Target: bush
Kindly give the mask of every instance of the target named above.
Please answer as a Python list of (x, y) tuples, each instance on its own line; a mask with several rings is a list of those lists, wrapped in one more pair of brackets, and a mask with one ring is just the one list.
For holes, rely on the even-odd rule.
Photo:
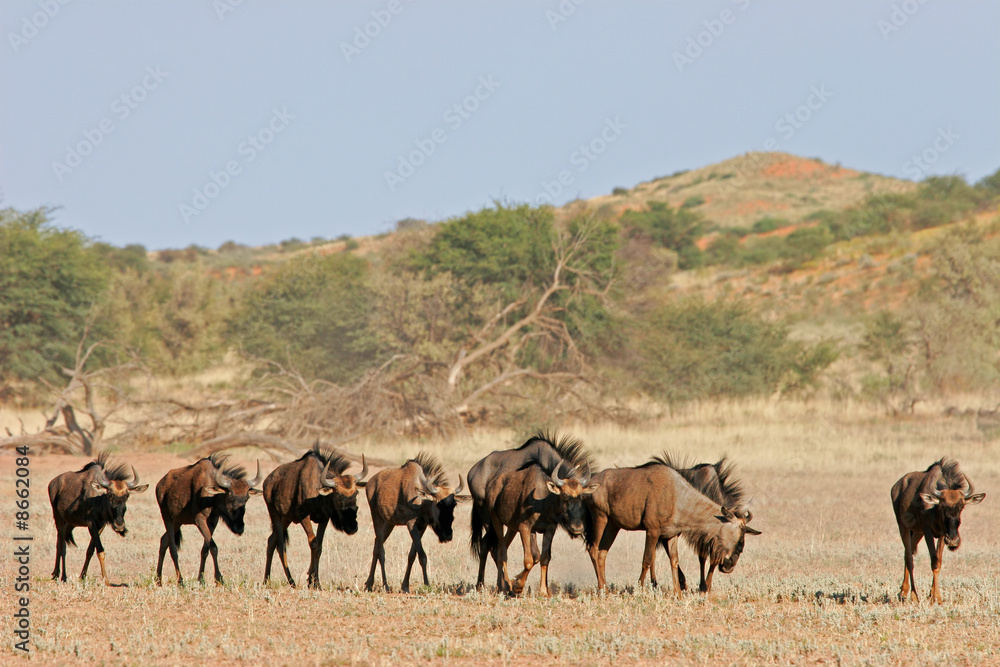
[(629, 189), (622, 187), (614, 187), (611, 194), (620, 196), (629, 194)]
[(703, 263), (702, 254), (695, 243), (704, 230), (704, 219), (700, 214), (690, 209), (673, 209), (665, 202), (649, 202), (647, 211), (626, 211), (621, 218), (622, 225), (633, 236), (640, 236), (678, 253), (681, 269), (697, 268)]
[(756, 234), (760, 234), (772, 231), (789, 225), (790, 223), (784, 219), (769, 217), (765, 217), (754, 222), (751, 228), (751, 231)]
[(690, 196), (682, 203), (681, 208), (684, 209), (694, 208), (703, 204), (706, 202), (705, 198), (701, 196)]
[(379, 361), (379, 349), (375, 334), (369, 326), (372, 294), (367, 283), (368, 265), (364, 260), (348, 253), (324, 256), (310, 255), (290, 261), (251, 293), (228, 325), (229, 334), (244, 351), (255, 357), (291, 364), (307, 378), (346, 384), (353, 382)]
[(743, 303), (736, 301), (709, 302), (698, 299), (687, 299), (659, 307), (644, 316), (635, 324), (634, 345), (639, 355), (634, 370), (644, 391), (655, 397), (669, 401), (742, 397), (771, 394), (780, 390), (800, 390), (814, 385), (822, 371), (836, 359), (837, 351), (830, 342), (822, 342), (812, 346), (789, 339), (787, 326), (770, 322)]

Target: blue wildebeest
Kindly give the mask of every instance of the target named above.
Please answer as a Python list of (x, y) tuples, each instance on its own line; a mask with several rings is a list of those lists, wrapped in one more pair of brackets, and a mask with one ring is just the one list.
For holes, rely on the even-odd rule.
[[(746, 524), (753, 517), (743, 509), (723, 506), (690, 484), (683, 475), (660, 459), (654, 459), (638, 467), (607, 469), (593, 476), (602, 486), (589, 498), (590, 520), (587, 529), (588, 550), (597, 576), (599, 591), (606, 588), (605, 566), (607, 553), (620, 530), (645, 530), (646, 537), (639, 583), (644, 584), (646, 575), (653, 567), (656, 544), (662, 544), (670, 559), (676, 595), (681, 596), (677, 538), (683, 536), (699, 555), (704, 554), (710, 565), (725, 573), (732, 573), (743, 550), (745, 536), (762, 534)], [(706, 581), (706, 593), (711, 593), (711, 568)], [(654, 570), (651, 583), (656, 584)]]
[[(489, 483), (501, 474), (518, 470), (530, 462), (539, 466), (547, 476), (557, 471), (561, 478), (571, 477), (573, 466), (579, 462), (582, 474), (591, 474), (592, 461), (584, 451), (579, 441), (566, 437), (561, 439), (540, 429), (522, 445), (514, 449), (494, 451), (472, 466), (467, 475), (469, 489), (472, 500), (470, 548), (473, 556), (479, 559), (477, 589), (484, 585), (487, 556), (491, 555), (498, 567), (497, 578), (498, 589), (503, 586), (503, 577), (498, 562), (498, 541), (490, 522), (489, 509), (486, 503), (486, 490)], [(540, 555), (536, 540), (531, 538), (531, 552), (536, 561)], [(568, 461), (577, 462), (571, 465)]]
[[(300, 523), (306, 533), (311, 555), (307, 578), (309, 588), (319, 588), (319, 565), (327, 522), (348, 535), (354, 535), (358, 529), (358, 490), (369, 470), (363, 456), (363, 469), (359, 475), (343, 475), (350, 463), (346, 457), (330, 448), (322, 448), (317, 444), (297, 460), (278, 466), (263, 482), (263, 493), (273, 528), (267, 544), (264, 584), (269, 580), (273, 556), (276, 549), (289, 585), (295, 586), (287, 561), (286, 545), (288, 537), (288, 525), (293, 522)], [(315, 535), (312, 526), (314, 521), (316, 525)]]
[[(488, 511), (491, 530), (498, 538), (498, 567), (501, 578), (498, 590), (518, 595), (524, 590), (528, 576), (535, 563), (540, 564), (540, 594), (549, 595), (547, 579), (548, 567), (551, 560), (551, 546), (557, 527), (561, 525), (572, 538), (584, 536), (588, 513), (583, 501), (599, 487), (599, 481), (590, 482), (590, 458), (578, 440), (565, 437), (560, 441), (563, 451), (573, 451), (574, 458), (566, 462), (573, 472), (564, 479), (559, 475), (560, 464), (554, 465), (552, 475), (547, 474), (541, 466), (530, 460), (520, 469), (502, 472), (487, 484), (484, 504)], [(524, 570), (512, 580), (508, 568), (508, 548), (516, 535), (520, 535), (524, 552)], [(542, 548), (540, 553), (534, 543), (534, 533), (542, 533)]]
[(942, 603), (938, 580), (945, 545), (953, 552), (962, 545), (959, 530), (962, 510), (966, 505), (977, 504), (984, 499), (985, 493), (975, 494), (971, 480), (960, 470), (958, 462), (952, 459), (942, 458), (922, 472), (912, 472), (905, 475), (892, 486), (891, 493), (892, 503), (904, 549), (904, 575), (898, 599), (905, 601), (911, 592), (914, 601), (919, 601), (915, 584), (913, 558), (920, 540), (925, 539), (930, 556), (933, 579), (929, 599)]
[(148, 488), (148, 484), (138, 485), (139, 478), (133, 466), (130, 477), (125, 463), (110, 464), (106, 451), (78, 471), (62, 473), (51, 480), (47, 488), (57, 532), (55, 569), (52, 574), (52, 580), (59, 579), (61, 566), (61, 581), (66, 582), (66, 543), (76, 545), (72, 535), (74, 527), (86, 527), (91, 535), (80, 577), (85, 578), (92, 557), (96, 551), (105, 583), (109, 584), (105, 564), (104, 548), (99, 535), (108, 523), (118, 535), (125, 536), (127, 532), (124, 517), (127, 510), (126, 503), (131, 493), (142, 493)]
[[(734, 513), (748, 524), (752, 519), (753, 515), (746, 503), (741, 483), (734, 477), (735, 465), (724, 455), (715, 464), (701, 463), (692, 466), (673, 458), (667, 451), (652, 460), (676, 469), (690, 484), (719, 505), (733, 509)], [(704, 548), (698, 553), (700, 570), (699, 591), (707, 593), (711, 589), (711, 578), (717, 565), (710, 563), (706, 578), (705, 564), (710, 560), (710, 549)], [(686, 581), (682, 569), (678, 566), (678, 576), (682, 590), (686, 590)], [(651, 579), (655, 581), (655, 556), (650, 568)]]
[(415, 558), (419, 558), (424, 585), (429, 585), (427, 570), (427, 558), (420, 541), (427, 527), (431, 527), (442, 543), (449, 542), (453, 536), (452, 529), (456, 504), (471, 499), (461, 495), (463, 484), (460, 476), (458, 488), (453, 491), (448, 482), (441, 463), (432, 455), (422, 452), (398, 468), (389, 468), (378, 472), (367, 482), (366, 493), (371, 512), (375, 537), (373, 552), (369, 575), (365, 585), (367, 590), (372, 590), (375, 578), (376, 566), (380, 565), (384, 589), (389, 590), (385, 567), (385, 542), (396, 526), (406, 525), (411, 537), (411, 546), (401, 590), (405, 593), (409, 592), (409, 580)]
[(165, 532), (160, 541), (156, 579), (158, 585), (162, 585), (162, 570), (165, 554), (169, 550), (175, 569), (179, 586), (184, 584), (178, 562), (178, 549), (181, 542), (181, 526), (194, 524), (204, 537), (198, 580), (204, 583), (204, 572), (208, 553), (212, 555), (217, 585), (224, 582), (218, 564), (218, 548), (212, 536), (220, 518), (236, 536), (243, 535), (245, 507), (250, 495), (260, 495), (261, 472), (258, 460), (256, 478), (247, 480), (247, 471), (242, 466), (227, 464), (228, 455), (216, 453), (191, 465), (169, 471), (156, 485), (156, 494), (165, 528)]

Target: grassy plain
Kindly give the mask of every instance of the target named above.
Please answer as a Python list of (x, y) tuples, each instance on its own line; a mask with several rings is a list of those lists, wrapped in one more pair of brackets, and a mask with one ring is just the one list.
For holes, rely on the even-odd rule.
[[(180, 560), (189, 586), (177, 589), (168, 557), (163, 589), (152, 584), (161, 525), (152, 485), (169, 469), (189, 463), (183, 458), (155, 452), (120, 452), (152, 486), (129, 503), (127, 538), (104, 532), (111, 579), (129, 586), (104, 587), (95, 561), (87, 582), (53, 583), (54, 535), (45, 487), (54, 474), (83, 466), (84, 459), (67, 456), (32, 457), (32, 661), (43, 664), (234, 664), (249, 662), (277, 665), (375, 664), (610, 664), (1000, 664), (1000, 494), (1000, 457), (996, 456), (1000, 424), (973, 417), (887, 420), (867, 409), (848, 405), (765, 403), (693, 407), (646, 428), (582, 427), (569, 429), (586, 439), (602, 467), (637, 464), (665, 448), (709, 461), (725, 452), (738, 462), (762, 537), (751, 538), (734, 574), (715, 577), (716, 599), (689, 594), (679, 601), (665, 590), (635, 590), (642, 544), (639, 534), (622, 534), (607, 560), (611, 594), (597, 597), (592, 567), (581, 543), (557, 534), (550, 576), (560, 590), (553, 598), (508, 599), (471, 590), (477, 570), (468, 555), (468, 508), (458, 512), (455, 542), (441, 545), (429, 532), (425, 539), (432, 585), (409, 595), (363, 592), (373, 538), (367, 505), (362, 502), (358, 535), (328, 534), (321, 566), (324, 591), (291, 590), (280, 577), (261, 585), (268, 518), (261, 498), (249, 502), (246, 533), (239, 539), (220, 526), (217, 537), (225, 586), (194, 584), (201, 539), (187, 526)], [(902, 550), (889, 501), (889, 487), (905, 472), (924, 468), (943, 454), (957, 457), (987, 500), (964, 513), (962, 549), (945, 555), (942, 577), (944, 605), (900, 604), (895, 600), (902, 574)], [(440, 454), (456, 475), (488, 451), (517, 444), (523, 433), (476, 432), (449, 442), (352, 443), (353, 450), (400, 462), (423, 447)], [(390, 580), (398, 590), (409, 542), (404, 530), (397, 530), (386, 545)], [(12, 560), (7, 556), (0, 571), (0, 608), (8, 638), (14, 604)], [(14, 457), (0, 455), (0, 505), (13, 514)], [(291, 527), (292, 572), (303, 582), (308, 558), (302, 530)], [(925, 596), (931, 579), (926, 549), (921, 545), (916, 567), (918, 590)], [(77, 528), (78, 548), (67, 553), (70, 575), (79, 574), (87, 537)], [(697, 560), (685, 549), (680, 557), (689, 577), (697, 577)], [(12, 521), (4, 520), (0, 536), (11, 546)], [(661, 580), (669, 581), (662, 551), (658, 557)], [(4, 663), (12, 656), (9, 639), (3, 649)], [(243, 451), (237, 456), (250, 464), (255, 454)], [(262, 459), (266, 472), (277, 463)]]

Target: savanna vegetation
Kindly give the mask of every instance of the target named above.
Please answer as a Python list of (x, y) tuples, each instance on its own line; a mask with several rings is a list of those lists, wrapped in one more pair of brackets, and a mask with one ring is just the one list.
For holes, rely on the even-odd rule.
[[(150, 442), (197, 441), (238, 430), (308, 439), (311, 433), (445, 433), (471, 423), (502, 425), (570, 419), (636, 421), (691, 401), (825, 395), (868, 401), (890, 413), (907, 412), (930, 396), (995, 391), (1000, 379), (997, 280), (1000, 252), (996, 226), (958, 222), (993, 212), (1000, 197), (1000, 172), (971, 186), (960, 177), (931, 177), (914, 188), (876, 192), (840, 210), (816, 210), (796, 221), (765, 215), (746, 227), (727, 226), (700, 213), (712, 196), (686, 195), (676, 205), (654, 200), (618, 211), (578, 203), (559, 209), (502, 203), (435, 224), (408, 218), (361, 250), (356, 239), (291, 239), (260, 250), (229, 241), (214, 251), (196, 246), (148, 253), (142, 246), (116, 247), (60, 227), (52, 209), (0, 211), (0, 397), (15, 404), (48, 406), (53, 424), (65, 406), (90, 413), (94, 432), (102, 410), (129, 409), (132, 421), (116, 431)], [(744, 293), (685, 290), (686, 276), (724, 275), (728, 271), (786, 277), (863, 240), (886, 245), (933, 228), (949, 230), (931, 246), (920, 248), (900, 269), (910, 288), (889, 306), (856, 301), (822, 313), (814, 307), (824, 276), (801, 307), (776, 307)], [(150, 388), (149, 378), (172, 379), (175, 386), (214, 369), (228, 369), (223, 378), (191, 395)]]

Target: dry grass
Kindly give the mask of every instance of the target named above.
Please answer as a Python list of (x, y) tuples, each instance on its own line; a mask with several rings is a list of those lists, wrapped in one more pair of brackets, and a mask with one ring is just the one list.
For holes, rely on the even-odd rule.
[[(413, 595), (359, 592), (367, 573), (373, 536), (367, 507), (362, 508), (358, 535), (329, 534), (321, 565), (324, 591), (290, 590), (281, 579), (266, 587), (261, 584), (267, 526), (266, 511), (260, 498), (250, 500), (247, 533), (239, 539), (220, 526), (218, 541), (226, 586), (152, 586), (160, 524), (152, 490), (132, 499), (127, 519), (131, 532), (124, 540), (106, 530), (107, 561), (113, 578), (130, 586), (106, 589), (95, 579), (58, 585), (47, 580), (54, 560), (54, 539), (44, 487), (55, 473), (80, 467), (82, 460), (61, 455), (32, 460), (34, 557), (32, 563), (33, 659), (50, 665), (79, 661), (139, 664), (268, 662), (272, 664), (408, 664), (431, 661), (498, 664), (631, 662), (697, 664), (926, 664), (995, 664), (1000, 661), (1000, 570), (996, 557), (1000, 535), (1000, 463), (995, 455), (997, 430), (974, 419), (883, 421), (862, 408), (758, 403), (739, 406), (692, 408), (650, 429), (577, 428), (605, 466), (637, 464), (665, 447), (707, 460), (726, 452), (737, 462), (754, 501), (754, 523), (765, 535), (751, 539), (734, 574), (716, 576), (716, 600), (690, 594), (680, 601), (660, 590), (635, 590), (642, 541), (637, 534), (623, 534), (609, 555), (608, 574), (615, 590), (605, 598), (594, 596), (594, 575), (582, 545), (559, 532), (550, 575), (562, 591), (551, 599), (508, 599), (468, 590), (476, 571), (466, 549), (468, 509), (459, 512), (455, 543), (440, 545), (429, 532), (426, 539), (432, 586)], [(957, 457), (987, 499), (964, 514), (962, 550), (944, 557), (942, 606), (899, 604), (894, 599), (901, 577), (902, 551), (889, 502), (889, 486), (905, 472), (923, 468), (943, 453)], [(368, 454), (399, 461), (423, 447), (442, 455), (456, 473), (492, 449), (516, 444), (520, 433), (477, 433), (451, 442), (363, 443)], [(187, 462), (168, 455), (137, 454), (132, 457), (145, 480), (154, 482), (168, 469)], [(405, 531), (397, 530), (387, 544), (390, 581), (399, 586), (408, 545)], [(194, 578), (201, 541), (188, 526), (180, 559), (187, 578)], [(292, 526), (292, 571), (303, 582), (308, 553), (302, 531)], [(12, 508), (13, 458), (0, 457), (0, 505)], [(13, 607), (11, 568), (5, 564), (0, 579), (6, 619)], [(930, 576), (926, 550), (921, 546), (916, 571), (921, 594), (928, 592)], [(68, 553), (70, 571), (80, 572), (83, 548)], [(696, 563), (688, 551), (681, 562), (696, 579)], [(3, 537), (10, 545), (10, 521), (3, 521)], [(660, 579), (668, 580), (660, 553)], [(77, 529), (77, 540), (85, 548), (84, 531)]]

